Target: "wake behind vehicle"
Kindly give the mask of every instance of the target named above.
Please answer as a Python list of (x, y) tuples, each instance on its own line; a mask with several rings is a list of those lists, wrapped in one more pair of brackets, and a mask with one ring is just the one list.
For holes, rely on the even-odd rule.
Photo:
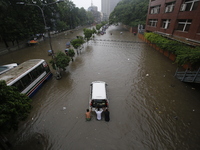
[(90, 86), (90, 91), (89, 106), (93, 112), (96, 108), (104, 109), (102, 108), (108, 108), (108, 105), (109, 101), (107, 95), (107, 84), (103, 81), (95, 81), (91, 83)]

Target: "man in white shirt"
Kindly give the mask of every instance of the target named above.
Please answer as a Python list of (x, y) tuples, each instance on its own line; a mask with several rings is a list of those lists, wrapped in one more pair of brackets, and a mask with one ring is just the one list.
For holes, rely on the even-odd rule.
[(100, 110), (99, 108), (97, 109), (95, 109), (95, 111), (97, 115), (97, 120), (101, 120), (101, 114), (103, 111), (103, 109)]

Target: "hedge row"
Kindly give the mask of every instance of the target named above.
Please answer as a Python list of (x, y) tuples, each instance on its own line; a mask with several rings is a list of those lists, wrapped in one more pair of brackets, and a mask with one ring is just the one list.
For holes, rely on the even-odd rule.
[(154, 33), (150, 32), (152, 33), (145, 33), (145, 38), (152, 43), (157, 45), (160, 48), (164, 50), (166, 50), (176, 55), (176, 59), (175, 63), (180, 64), (178, 65), (183, 65), (187, 63), (189, 63), (193, 65), (200, 65), (200, 48), (199, 46), (195, 47), (189, 46), (183, 43), (173, 40), (169, 39), (158, 34)]

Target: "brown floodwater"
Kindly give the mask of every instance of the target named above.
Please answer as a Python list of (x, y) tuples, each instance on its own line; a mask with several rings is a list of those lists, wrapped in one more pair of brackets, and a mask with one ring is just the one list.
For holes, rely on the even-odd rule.
[[(87, 149), (92, 150), (173, 150), (196, 150), (200, 149), (200, 91), (195, 85), (183, 83), (175, 78), (174, 75), (177, 66), (173, 62), (157, 51), (152, 48), (132, 34), (125, 30), (119, 26), (111, 26), (107, 30), (105, 35), (95, 36), (95, 40), (85, 43), (80, 55), (75, 56), (74, 62), (71, 62), (66, 71), (62, 73), (62, 79), (57, 81), (54, 77), (44, 84), (44, 85), (32, 99), (33, 108), (27, 120), (21, 123), (18, 131), (8, 137), (13, 146), (13, 150), (83, 150)], [(85, 112), (88, 107), (90, 82), (97, 80), (104, 81), (108, 83), (108, 89), (110, 117), (110, 122), (100, 121), (96, 121), (95, 114), (92, 114), (93, 119), (89, 122), (85, 122)], [(6, 63), (15, 62), (20, 63), (28, 59), (37, 58), (42, 58), (48, 61), (52, 58), (46, 54), (49, 49), (49, 41), (47, 40), (35, 46), (29, 47), (1, 56), (0, 57), (0, 63)], [(59, 50), (64, 51), (67, 42), (78, 35), (83, 35), (82, 30), (78, 30), (71, 34), (64, 33), (52, 38), (52, 43), (55, 53)]]

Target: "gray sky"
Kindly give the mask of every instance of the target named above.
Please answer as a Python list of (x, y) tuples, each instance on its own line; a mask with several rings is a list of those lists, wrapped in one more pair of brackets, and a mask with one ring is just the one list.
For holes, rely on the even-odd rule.
[(92, 6), (91, 5), (91, 1), (93, 2), (93, 5), (98, 7), (98, 11), (101, 11), (101, 0), (70, 0), (76, 5), (76, 7), (82, 8), (80, 7), (84, 7), (87, 11), (88, 7)]

